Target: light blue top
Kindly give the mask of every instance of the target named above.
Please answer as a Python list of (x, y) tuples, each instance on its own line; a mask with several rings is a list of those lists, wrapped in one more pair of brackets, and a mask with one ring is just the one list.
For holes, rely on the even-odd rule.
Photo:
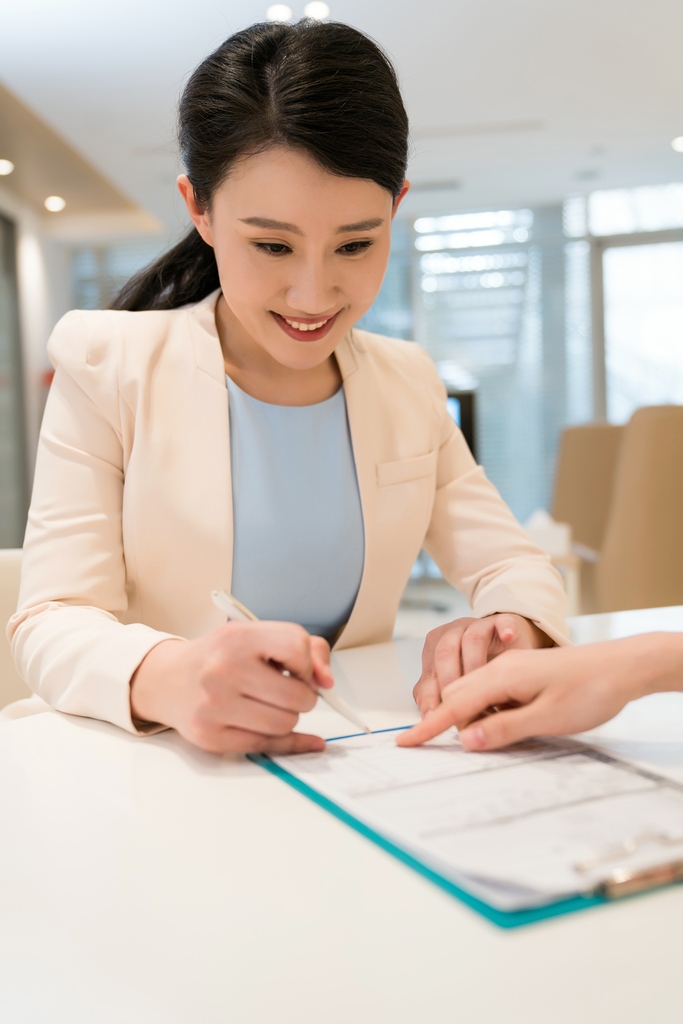
[(364, 528), (343, 387), (329, 399), (313, 406), (296, 407), (267, 404), (247, 395), (228, 377), (234, 528), (232, 594), (260, 619), (291, 621), (303, 625), (311, 634), (332, 638), (348, 619), (359, 588), (364, 559)]

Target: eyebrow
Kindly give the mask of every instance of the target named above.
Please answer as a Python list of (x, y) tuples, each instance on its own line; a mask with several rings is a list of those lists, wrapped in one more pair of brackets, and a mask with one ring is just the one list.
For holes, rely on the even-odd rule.
[(381, 226), (384, 222), (384, 218), (374, 218), (371, 219), (341, 226), (337, 229), (337, 234), (368, 231), (375, 229)]
[[(241, 222), (256, 227), (264, 229), (287, 231), (294, 234), (301, 235), (302, 231), (296, 226), (289, 223), (261, 217), (250, 217), (241, 219)], [(371, 219), (341, 226), (337, 229), (336, 234), (342, 234), (352, 232), (370, 231), (379, 227), (384, 223), (384, 218), (374, 218)]]

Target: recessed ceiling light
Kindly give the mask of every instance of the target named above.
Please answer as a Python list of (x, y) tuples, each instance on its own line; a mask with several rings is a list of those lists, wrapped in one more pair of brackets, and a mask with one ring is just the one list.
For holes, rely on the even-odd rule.
[(14, 169), (14, 164), (10, 160), (4, 159), (0, 159), (0, 175), (4, 176), (11, 174)]
[(671, 143), (672, 148), (677, 152), (683, 153), (683, 136), (680, 136), (673, 139)]
[(316, 20), (323, 20), (330, 15), (330, 9), (328, 5), (320, 0), (313, 0), (304, 6), (304, 12), (305, 16)]
[(44, 205), (47, 210), (51, 212), (60, 212), (65, 208), (66, 204), (65, 200), (61, 197), (57, 196), (49, 196), (44, 200)]
[(290, 21), (293, 15), (292, 9), (288, 6), (284, 4), (276, 4), (271, 6), (267, 9), (266, 16), (269, 21), (278, 22), (286, 22)]

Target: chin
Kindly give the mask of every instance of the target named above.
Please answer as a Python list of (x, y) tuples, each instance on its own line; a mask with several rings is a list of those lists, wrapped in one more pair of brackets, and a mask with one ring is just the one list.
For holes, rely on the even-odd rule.
[(317, 342), (299, 342), (293, 339), (289, 345), (285, 346), (281, 344), (267, 348), (270, 354), (279, 364), (294, 370), (307, 370), (312, 369), (324, 362), (330, 357), (344, 336), (346, 332), (333, 340), (326, 338), (321, 339)]
[(311, 370), (319, 366), (327, 360), (332, 353), (326, 350), (317, 356), (311, 353), (307, 358), (293, 356), (278, 358), (278, 362), (289, 369), (302, 371)]

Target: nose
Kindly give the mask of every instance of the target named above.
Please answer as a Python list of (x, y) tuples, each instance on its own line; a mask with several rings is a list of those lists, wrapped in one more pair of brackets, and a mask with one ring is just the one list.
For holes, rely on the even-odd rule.
[(297, 266), (293, 267), (286, 292), (287, 303), (291, 310), (307, 316), (316, 316), (334, 312), (339, 300), (339, 290), (335, 282), (332, 268), (323, 256), (312, 255), (308, 258), (300, 261)]

